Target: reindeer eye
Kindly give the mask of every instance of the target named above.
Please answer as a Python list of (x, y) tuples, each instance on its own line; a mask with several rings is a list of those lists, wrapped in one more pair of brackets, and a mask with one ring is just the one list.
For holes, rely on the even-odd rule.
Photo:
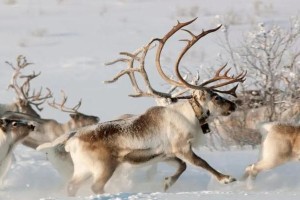
[(215, 100), (220, 101), (221, 99), (221, 97), (219, 96), (215, 96)]

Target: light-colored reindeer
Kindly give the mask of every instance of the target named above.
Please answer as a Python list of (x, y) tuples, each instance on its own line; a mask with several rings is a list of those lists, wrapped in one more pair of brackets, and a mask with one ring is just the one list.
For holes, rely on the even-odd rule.
[[(155, 90), (151, 85), (149, 79), (148, 75), (145, 69), (145, 57), (150, 46), (139, 48), (134, 53), (122, 52), (119, 54), (127, 56), (127, 58), (120, 58), (111, 62), (105, 64), (110, 65), (121, 62), (124, 62), (128, 64), (127, 68), (118, 73), (114, 78), (108, 81), (105, 81), (105, 83), (112, 83), (117, 81), (122, 76), (127, 74), (129, 77), (133, 88), (136, 93), (128, 96), (135, 97), (150, 97), (154, 98), (158, 106), (165, 106), (175, 102), (182, 98), (187, 98), (190, 96), (186, 97), (180, 96), (187, 91), (186, 89), (182, 91), (176, 91), (176, 86), (171, 88), (167, 93)], [(59, 173), (61, 174), (65, 181), (69, 181), (72, 176), (73, 172), (73, 163), (69, 153), (65, 151), (64, 146), (64, 142), (68, 137), (69, 133), (58, 138), (54, 141), (50, 143), (46, 143), (41, 145), (37, 147), (37, 150), (42, 151), (47, 153), (47, 157), (49, 161), (53, 164)], [(146, 91), (139, 86), (134, 73), (139, 73), (143, 79), (146, 87)], [(138, 116), (131, 114), (124, 114), (115, 118), (118, 120), (122, 119), (123, 120), (136, 117)], [(199, 74), (191, 81), (196, 83), (199, 79)], [(149, 177), (151, 172), (156, 171), (153, 165), (149, 172)], [(137, 66), (133, 66), (135, 62), (139, 62)]]
[(258, 162), (250, 165), (245, 169), (245, 173), (243, 179), (252, 178), (250, 179), (255, 179), (258, 174), (263, 171), (271, 169), (290, 161), (300, 161), (300, 126), (292, 124), (276, 122), (270, 122), (262, 125), (261, 128), (261, 133), (266, 136), (262, 143), (261, 152), (261, 156)]
[[(193, 85), (185, 81), (179, 71), (179, 65), (182, 58), (188, 50), (191, 47), (201, 38), (210, 33), (218, 30), (221, 26), (208, 30), (196, 35), (187, 30), (186, 31), (192, 36), (192, 40), (186, 40), (187, 44), (180, 54), (175, 65), (175, 71), (178, 81), (171, 79), (163, 72), (160, 62), (160, 58), (161, 52), (167, 40), (179, 30), (195, 21), (195, 19), (185, 23), (179, 23), (175, 26), (162, 38), (158, 38), (151, 41), (145, 48), (148, 49), (154, 41), (159, 43), (156, 56), (156, 66), (163, 79), (173, 86), (187, 88), (191, 91), (191, 98), (163, 107), (158, 106), (150, 108), (143, 114), (134, 118), (130, 118), (123, 120), (117, 120), (98, 124), (82, 128), (70, 134), (65, 142), (65, 151), (70, 152), (74, 167), (74, 174), (68, 186), (68, 192), (71, 196), (75, 195), (80, 186), (87, 178), (92, 177), (93, 179), (92, 189), (94, 193), (103, 193), (105, 185), (119, 165), (126, 162), (136, 165), (164, 161), (168, 161), (178, 163), (178, 168), (175, 174), (165, 179), (165, 190), (173, 185), (186, 168), (186, 162), (205, 169), (215, 176), (220, 183), (229, 183), (235, 181), (233, 177), (220, 173), (193, 152), (193, 148), (199, 145), (203, 136), (200, 126), (208, 121), (211, 115), (228, 115), (236, 109), (236, 105), (230, 101), (218, 95), (216, 92), (229, 94), (236, 96), (235, 91), (237, 86), (227, 91), (218, 90), (219, 87), (238, 82), (243, 82), (246, 74), (241, 73), (235, 77), (228, 75), (229, 69), (223, 73), (224, 66), (218, 70), (213, 78), (198, 85)], [(207, 86), (212, 83), (215, 85)]]
[(99, 122), (99, 117), (88, 115), (78, 112), (78, 110), (81, 105), (81, 100), (77, 105), (72, 108), (65, 107), (65, 105), (67, 98), (63, 92), (63, 99), (61, 104), (57, 104), (54, 99), (52, 103), (49, 103), (51, 106), (64, 112), (70, 113), (71, 119), (65, 123), (60, 123), (53, 119), (46, 119), (33, 117), (29, 115), (20, 113), (12, 112), (5, 112), (5, 116), (13, 117), (21, 119), (27, 119), (32, 121), (36, 121), (38, 124), (35, 130), (28, 135), (23, 142), (23, 144), (29, 147), (36, 149), (40, 145), (44, 143), (51, 142), (53, 141), (61, 135), (62, 135), (83, 126), (90, 125)]
[[(42, 110), (41, 106), (47, 99), (52, 98), (52, 93), (47, 87), (47, 93), (44, 95), (42, 95), (42, 87), (38, 92), (32, 91), (32, 94), (30, 94), (30, 82), (41, 74), (39, 73), (37, 74), (34, 72), (28, 75), (22, 75), (21, 69), (22, 70), (33, 63), (28, 63), (25, 57), (21, 55), (17, 57), (17, 63), (15, 67), (12, 63), (7, 62), (8, 65), (11, 66), (14, 71), (12, 76), (11, 81), (9, 88), (12, 88), (15, 92), (17, 96), (15, 102), (8, 104), (0, 104), (0, 117), (7, 111), (19, 112), (24, 113), (40, 118), (40, 115), (31, 107), (34, 106), (40, 111)], [(18, 79), (25, 79), (21, 85), (18, 83)]]
[[(63, 99), (61, 104), (56, 103), (54, 99), (49, 105), (64, 112), (70, 113), (71, 118), (66, 124), (62, 124), (54, 120), (39, 120), (42, 126), (38, 126), (35, 135), (39, 136), (29, 136), (27, 140), (28, 144), (33, 148), (35, 148), (39, 151), (46, 153), (48, 159), (65, 180), (69, 180), (73, 172), (73, 163), (70, 156), (68, 152), (65, 151), (64, 146), (60, 144), (61, 138), (65, 138), (64, 134), (68, 133), (78, 128), (97, 123), (100, 121), (99, 117), (88, 115), (78, 112), (78, 110), (81, 105), (81, 99), (78, 104), (71, 108), (66, 107), (65, 105), (67, 98), (64, 92), (62, 90)], [(41, 138), (43, 139), (36, 139)]]
[(3, 180), (8, 170), (12, 160), (12, 152), (16, 145), (22, 141), (30, 132), (34, 130), (35, 127), (32, 122), (30, 122), (22, 120), (17, 120), (6, 118), (1, 118), (0, 121), (0, 188), (3, 184)]

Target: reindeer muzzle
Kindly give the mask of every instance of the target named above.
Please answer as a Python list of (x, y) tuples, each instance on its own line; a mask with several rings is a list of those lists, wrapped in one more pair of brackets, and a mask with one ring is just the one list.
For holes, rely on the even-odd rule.
[(30, 124), (28, 125), (30, 130), (33, 131), (34, 131), (35, 127), (34, 125)]

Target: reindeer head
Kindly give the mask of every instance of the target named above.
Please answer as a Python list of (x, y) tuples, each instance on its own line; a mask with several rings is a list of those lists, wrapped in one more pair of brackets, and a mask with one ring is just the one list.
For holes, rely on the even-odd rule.
[(27, 121), (23, 120), (18, 120), (2, 118), (0, 120), (0, 127), (3, 132), (7, 134), (11, 134), (12, 139), (15, 141), (21, 140), (22, 139), (26, 137), (30, 132), (34, 130), (35, 126)]
[(61, 91), (63, 97), (62, 102), (61, 104), (56, 103), (54, 98), (53, 100), (50, 104), (50, 102), (47, 103), (53, 108), (61, 110), (62, 112), (66, 112), (71, 114), (69, 115), (71, 119), (69, 122), (70, 126), (74, 128), (77, 128), (85, 126), (94, 124), (99, 122), (100, 120), (100, 118), (96, 116), (88, 115), (78, 112), (79, 107), (80, 108), (82, 102), (80, 99), (79, 103), (72, 108), (69, 108), (65, 106), (66, 100), (67, 102), (67, 97), (64, 92), (65, 91)]
[[(197, 110), (197, 107), (201, 107), (202, 110), (207, 110), (209, 113), (217, 115), (228, 115), (236, 109), (236, 105), (232, 102), (222, 97), (217, 93), (223, 93), (231, 95), (236, 97), (236, 91), (238, 84), (231, 89), (226, 91), (216, 89), (223, 86), (238, 82), (245, 82), (245, 77), (247, 72), (242, 72), (236, 76), (230, 76), (228, 75), (230, 68), (223, 72), (222, 71), (226, 68), (226, 64), (218, 69), (215, 74), (214, 77), (200, 84), (196, 85), (190, 83), (185, 80), (180, 73), (179, 66), (182, 59), (187, 51), (200, 39), (210, 33), (217, 31), (221, 26), (221, 25), (213, 29), (210, 29), (206, 31), (203, 30), (200, 34), (196, 35), (190, 31), (182, 28), (190, 24), (196, 20), (196, 19), (183, 23), (178, 22), (163, 38), (157, 38), (152, 40), (150, 44), (155, 41), (159, 42), (158, 48), (156, 54), (156, 66), (159, 73), (164, 80), (170, 84), (174, 86), (186, 88), (186, 89), (191, 91), (191, 97), (190, 101), (193, 108)], [(164, 72), (161, 67), (160, 58), (162, 50), (167, 40), (179, 30), (183, 30), (190, 34), (192, 38), (190, 39), (180, 40), (187, 42), (186, 46), (182, 50), (179, 55), (176, 61), (174, 68), (176, 76), (179, 80), (174, 80), (168, 77)]]
[(192, 97), (195, 102), (198, 102), (201, 107), (205, 109), (206, 107), (208, 112), (214, 115), (223, 115), (225, 116), (231, 114), (231, 112), (235, 111), (237, 106), (236, 105), (236, 104), (226, 99), (214, 92), (210, 91), (193, 90)]

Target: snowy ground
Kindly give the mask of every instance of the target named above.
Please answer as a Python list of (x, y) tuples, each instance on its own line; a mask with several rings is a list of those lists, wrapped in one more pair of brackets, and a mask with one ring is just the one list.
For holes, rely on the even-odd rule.
[[(107, 185), (106, 189), (109, 194), (93, 196), (89, 188), (88, 184), (80, 190), (78, 196), (74, 198), (67, 197), (65, 185), (62, 179), (47, 160), (45, 155), (34, 151), (23, 146), (19, 146), (16, 151), (16, 161), (6, 178), (5, 185), (0, 191), (0, 199), (7, 200), (24, 199), (28, 200), (35, 199), (59, 200), (70, 199), (135, 199), (232, 199), (299, 199), (300, 191), (300, 167), (299, 163), (289, 163), (272, 170), (259, 175), (251, 191), (244, 182), (238, 182), (227, 185), (221, 185), (204, 170), (189, 166), (186, 171), (173, 187), (167, 193), (163, 193), (163, 178), (175, 172), (175, 168), (164, 164), (159, 164), (157, 172), (154, 176), (149, 176), (148, 167), (130, 169), (126, 166), (116, 173)], [(230, 174), (238, 178), (242, 177), (244, 168), (249, 164), (255, 162), (258, 154), (258, 150), (234, 150), (221, 152), (211, 151), (204, 148), (198, 151), (198, 155), (200, 155), (213, 166), (217, 169), (225, 173)]]
[[(56, 98), (60, 97), (60, 90), (64, 89), (69, 97), (70, 104), (75, 104), (79, 99), (83, 98), (82, 112), (99, 116), (103, 122), (125, 113), (140, 113), (154, 104), (153, 99), (133, 99), (127, 96), (132, 90), (127, 79), (122, 79), (117, 83), (110, 85), (106, 85), (101, 82), (112, 77), (123, 66), (104, 67), (104, 63), (118, 57), (118, 52), (123, 51), (131, 52), (145, 44), (153, 37), (161, 37), (175, 24), (177, 19), (184, 22), (198, 16), (198, 20), (190, 27), (194, 31), (216, 27), (216, 16), (231, 16), (234, 23), (232, 30), (233, 41), (238, 42), (243, 32), (249, 30), (252, 25), (262, 21), (266, 23), (274, 23), (284, 26), (288, 24), (289, 17), (300, 13), (300, 4), (299, 0), (268, 0), (264, 1), (256, 0), (243, 1), (239, 0), (187, 0), (183, 1), (177, 0), (168, 1), (150, 0), (33, 0), (0, 0), (0, 64), (1, 72), (0, 89), (1, 103), (10, 103), (13, 97), (12, 92), (6, 90), (12, 71), (4, 62), (7, 61), (14, 62), (16, 57), (21, 54), (35, 64), (27, 69), (43, 72), (35, 81), (36, 87), (42, 86), (51, 88)], [(173, 172), (174, 168), (161, 164), (157, 174), (148, 181), (144, 169), (137, 169), (135, 173), (131, 173), (127, 175), (115, 176), (107, 186), (108, 195), (93, 196), (88, 187), (81, 189), (77, 198), (67, 198), (64, 183), (43, 154), (39, 153), (20, 145), (16, 150), (16, 160), (7, 176), (4, 187), (0, 189), (0, 200), (15, 199), (159, 199), (299, 199), (300, 193), (300, 165), (296, 163), (291, 163), (260, 175), (252, 190), (247, 190), (244, 184), (239, 182), (225, 186), (220, 185), (203, 170), (190, 167), (167, 194), (162, 192), (162, 183), (163, 177)], [(237, 178), (241, 177), (245, 167), (256, 160), (258, 155), (258, 150), (233, 150), (224, 152), (201, 149), (198, 153), (211, 164), (224, 173), (232, 174)], [(218, 38), (223, 34), (217, 33), (204, 39), (191, 53), (185, 61), (185, 65), (199, 67), (203, 64), (217, 66), (216, 58), (221, 49), (217, 44)], [(180, 47), (174, 40), (172, 45), (165, 49), (163, 61), (170, 66)], [(46, 106), (41, 115), (46, 118), (53, 118), (63, 122), (67, 120), (67, 114), (61, 113)], [(153, 85), (157, 88), (162, 88), (163, 81), (155, 76), (155, 71), (150, 62), (148, 69)], [(150, 51), (149, 61), (154, 58)]]

